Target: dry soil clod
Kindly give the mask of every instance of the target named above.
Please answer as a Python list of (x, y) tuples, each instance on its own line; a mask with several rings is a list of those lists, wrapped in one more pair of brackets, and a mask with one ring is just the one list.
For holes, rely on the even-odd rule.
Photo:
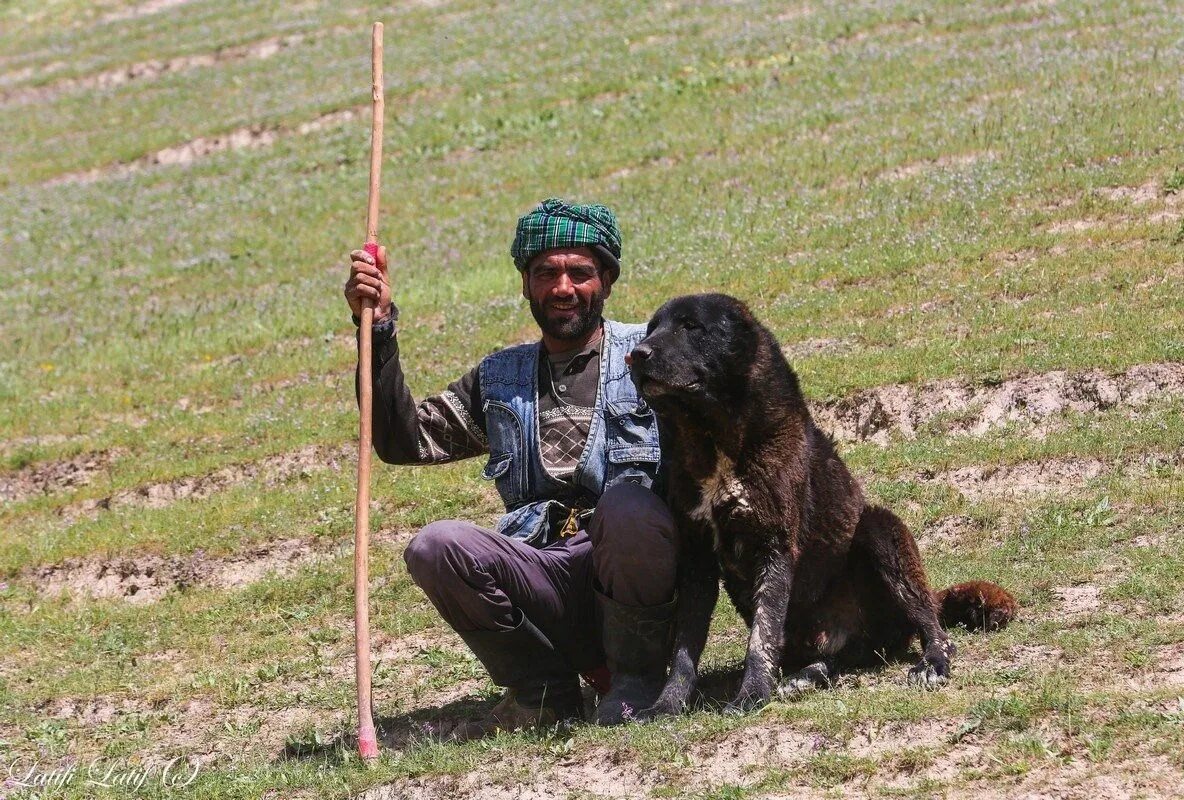
[[(105, 91), (136, 81), (156, 79), (164, 75), (179, 73), (229, 62), (267, 59), (287, 49), (312, 40), (311, 34), (297, 33), (284, 36), (270, 37), (246, 44), (223, 47), (211, 52), (142, 61), (78, 77), (64, 78), (51, 84), (26, 87), (16, 87), (0, 93), (0, 103), (16, 105), (47, 102), (64, 93), (78, 90)], [(345, 28), (336, 28), (319, 35), (315, 38), (344, 32)]]
[(106, 23), (137, 18), (154, 14), (188, 3), (191, 0), (147, 0), (143, 4), (117, 9), (105, 15), (100, 19), (100, 23)]
[(83, 501), (62, 510), (63, 515), (69, 518), (96, 511), (128, 506), (154, 508), (164, 507), (179, 500), (192, 499), (203, 499), (223, 490), (252, 480), (261, 479), (270, 482), (281, 482), (293, 477), (325, 469), (336, 469), (353, 457), (353, 446), (335, 446), (313, 445), (288, 453), (284, 453), (257, 461), (227, 466), (208, 474), (181, 478), (171, 481), (149, 484), (121, 491), (103, 498)]
[(42, 593), (53, 596), (68, 594), (100, 599), (123, 599), (135, 604), (158, 602), (168, 591), (195, 586), (205, 586), (228, 589), (241, 587), (255, 582), (270, 574), (288, 574), (303, 566), (331, 558), (335, 553), (334, 549), (318, 549), (302, 539), (289, 539), (271, 543), (226, 557), (210, 557), (201, 552), (186, 556), (162, 556), (151, 554), (138, 554), (110, 559), (69, 559), (59, 564), (38, 567), (26, 571), (25, 579), (37, 585)]
[(980, 499), (984, 497), (1038, 495), (1056, 493), (1066, 495), (1074, 494), (1088, 482), (1101, 476), (1119, 472), (1134, 475), (1142, 475), (1165, 467), (1175, 469), (1184, 464), (1184, 450), (1166, 454), (1146, 453), (1134, 457), (1110, 461), (1093, 458), (1069, 458), (1024, 462), (1008, 465), (973, 465), (942, 472), (923, 472), (914, 477), (922, 483), (945, 483), (970, 499)]
[(868, 441), (885, 445), (892, 435), (913, 439), (929, 423), (939, 424), (944, 432), (955, 435), (979, 435), (1008, 424), (1036, 426), (1067, 413), (1082, 413), (1144, 404), (1153, 398), (1184, 396), (1184, 363), (1170, 362), (1134, 366), (1116, 376), (1095, 369), (1074, 373), (1058, 371), (1009, 379), (996, 384), (977, 384), (955, 379), (920, 385), (898, 384), (870, 389), (842, 399), (816, 405), (812, 411), (819, 426), (840, 441)]
[(197, 159), (222, 151), (261, 148), (271, 145), (283, 135), (304, 135), (337, 125), (359, 116), (364, 109), (358, 107), (329, 112), (309, 121), (290, 127), (259, 124), (235, 130), (224, 134), (199, 138), (154, 152), (131, 161), (57, 176), (45, 182), (46, 186), (65, 184), (90, 183), (104, 178), (124, 176), (155, 166), (188, 164)]
[(89, 484), (95, 475), (104, 470), (118, 454), (114, 451), (84, 453), (66, 460), (34, 464), (15, 472), (0, 476), (0, 502), (17, 502), (39, 494), (48, 494)]

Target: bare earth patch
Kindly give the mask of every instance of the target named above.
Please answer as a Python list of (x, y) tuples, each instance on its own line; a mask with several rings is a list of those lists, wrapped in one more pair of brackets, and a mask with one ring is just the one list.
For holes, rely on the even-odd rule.
[(34, 464), (28, 466), (16, 472), (0, 476), (0, 502), (17, 502), (36, 495), (46, 494), (87, 485), (99, 473), (106, 469), (118, 454), (115, 450), (106, 452), (85, 453), (66, 460)]
[(161, 508), (179, 500), (203, 499), (228, 488), (253, 480), (277, 483), (298, 476), (325, 469), (340, 469), (354, 458), (356, 446), (352, 444), (341, 446), (313, 445), (253, 462), (231, 465), (204, 475), (186, 477), (171, 481), (145, 485), (125, 490), (103, 498), (86, 500), (62, 509), (63, 516), (70, 518), (98, 511), (128, 506), (154, 508)]
[[(314, 40), (311, 34), (298, 33), (290, 35), (271, 37), (246, 44), (223, 47), (212, 52), (139, 62), (80, 77), (66, 78), (47, 85), (14, 88), (0, 94), (0, 102), (16, 105), (46, 102), (63, 93), (80, 90), (109, 90), (135, 81), (156, 79), (165, 75), (237, 61), (267, 59), (284, 50)], [(344, 32), (344, 28), (334, 28), (317, 34), (314, 38), (319, 39)]]
[(1102, 765), (1093, 764), (1081, 759), (1073, 759), (1066, 763), (1057, 763), (1027, 772), (1011, 787), (996, 779), (984, 779), (959, 788), (945, 796), (953, 799), (980, 800), (986, 797), (1006, 797), (1018, 800), (1129, 800), (1133, 798), (1177, 798), (1184, 778), (1180, 770), (1165, 757), (1158, 756)]
[(210, 137), (202, 137), (171, 147), (165, 148), (132, 161), (56, 176), (43, 184), (49, 186), (70, 183), (90, 183), (104, 178), (128, 175), (150, 167), (166, 165), (186, 165), (197, 159), (224, 151), (262, 148), (271, 145), (283, 135), (304, 135), (340, 124), (360, 116), (365, 109), (357, 107), (327, 113), (309, 121), (290, 127), (255, 125)]
[(89, 699), (73, 698), (61, 698), (51, 702), (40, 710), (48, 717), (54, 719), (74, 719), (84, 726), (91, 727), (107, 724), (118, 716), (143, 711), (143, 705), (140, 701), (126, 698), (119, 700), (108, 697), (98, 697)]
[(217, 763), (232, 763), (242, 760), (247, 753), (273, 753), (282, 749), (287, 738), (301, 728), (318, 719), (317, 709), (310, 707), (270, 708), (260, 705), (242, 705), (231, 708), (222, 708), (206, 697), (196, 697), (173, 704), (165, 703), (151, 710), (154, 716), (165, 716), (168, 721), (153, 729), (150, 744), (141, 751), (143, 758), (161, 760), (180, 757), (187, 763), (205, 766)]
[(944, 517), (921, 529), (916, 535), (916, 541), (923, 550), (931, 548), (946, 549), (953, 549), (966, 539), (981, 534), (981, 527), (971, 518), (963, 514)]
[(303, 539), (289, 539), (266, 544), (226, 557), (210, 557), (201, 552), (186, 556), (163, 556), (147, 554), (113, 558), (69, 559), (61, 563), (27, 569), (22, 577), (47, 595), (58, 596), (66, 594), (101, 599), (123, 599), (135, 604), (146, 604), (160, 600), (168, 591), (195, 586), (204, 586), (229, 589), (242, 587), (260, 580), (270, 574), (288, 574), (303, 566), (335, 557), (349, 550), (348, 542), (336, 548), (315, 548)]
[(700, 743), (692, 746), (687, 754), (689, 762), (688, 770), (691, 782), (699, 786), (718, 786), (725, 783), (739, 785), (749, 784), (760, 778), (764, 770), (801, 762), (836, 744), (819, 735), (798, 730), (787, 726), (767, 725), (755, 725), (726, 735), (719, 740)]
[(1099, 219), (1073, 219), (1055, 222), (1048, 226), (1047, 231), (1054, 234), (1075, 233), (1096, 229), (1101, 227), (1105, 224), (1103, 220)]
[[(757, 722), (711, 741), (691, 743), (674, 763), (643, 766), (623, 755), (601, 748), (555, 761), (523, 763), (511, 756), (501, 761), (496, 772), (478, 771), (462, 775), (409, 779), (374, 788), (360, 796), (366, 800), (418, 800), (486, 798), (530, 798), (541, 800), (588, 796), (627, 799), (650, 796), (657, 790), (674, 788), (686, 792), (708, 792), (726, 785), (751, 787), (774, 770), (800, 771), (779, 780), (775, 792), (757, 795), (791, 799), (821, 796), (804, 771), (811, 758), (830, 755), (880, 759), (920, 748), (944, 751), (923, 772), (907, 767), (902, 771), (889, 762), (868, 783), (891, 787), (903, 780), (950, 777), (959, 766), (978, 760), (982, 749), (968, 741), (952, 742), (957, 720), (931, 720), (865, 725), (847, 742), (782, 724)], [(867, 790), (862, 781), (857, 789)]]
[(1178, 642), (1158, 648), (1155, 659), (1155, 667), (1140, 679), (1139, 683), (1143, 688), (1153, 689), (1184, 686), (1184, 642)]
[(889, 169), (877, 176), (877, 179), (896, 181), (915, 177), (931, 170), (963, 167), (972, 165), (981, 160), (991, 158), (992, 154), (988, 152), (972, 152), (955, 155), (944, 155), (934, 159), (929, 159), (910, 163)]
[(999, 662), (1001, 666), (1008, 669), (1027, 668), (1034, 667), (1043, 670), (1047, 670), (1059, 664), (1063, 659), (1063, 652), (1060, 648), (1048, 645), (1036, 644), (1018, 644), (1011, 647), (1006, 658)]
[(965, 467), (938, 474), (924, 474), (919, 478), (924, 482), (940, 482), (948, 484), (967, 497), (978, 498), (986, 496), (1043, 494), (1081, 486), (1087, 481), (1097, 477), (1107, 469), (1102, 461), (1094, 459), (1070, 459), (1022, 463), (1008, 466), (980, 465)]
[(158, 13), (187, 3), (191, 0), (147, 0), (147, 2), (113, 11), (107, 14), (98, 21), (105, 23), (142, 17)]
[(912, 439), (923, 426), (940, 422), (941, 431), (955, 435), (979, 435), (1008, 424), (1037, 425), (1070, 412), (1082, 413), (1122, 406), (1139, 406), (1154, 398), (1184, 396), (1184, 364), (1169, 362), (1135, 366), (1114, 376), (1095, 369), (1076, 373), (1061, 371), (1012, 378), (996, 384), (976, 384), (954, 378), (921, 385), (899, 384), (870, 389), (845, 398), (816, 405), (811, 410), (820, 427), (840, 441), (869, 441), (885, 445), (893, 434)]
[(827, 338), (812, 338), (784, 345), (781, 350), (790, 362), (800, 358), (822, 354), (843, 352), (852, 348), (854, 343), (849, 339)]
[(1095, 193), (1108, 200), (1127, 202), (1137, 205), (1149, 203), (1159, 198), (1162, 194), (1162, 190), (1158, 181), (1152, 180), (1136, 187), (1129, 187), (1121, 186), (1095, 189)]
[[(1092, 190), (1092, 194), (1103, 199), (1130, 207), (1130, 211), (1117, 215), (1061, 220), (1050, 223), (1045, 229), (1052, 234), (1078, 233), (1103, 228), (1118, 228), (1144, 222), (1157, 223), (1179, 220), (1184, 217), (1184, 196), (1177, 192), (1166, 193), (1159, 181), (1153, 179), (1137, 186), (1100, 187)], [(1046, 210), (1053, 211), (1077, 203), (1077, 198), (1064, 198), (1059, 202), (1045, 206)]]
[(510, 758), (499, 760), (499, 770), (477, 770), (456, 776), (414, 778), (374, 788), (358, 796), (358, 800), (456, 800), (460, 798), (480, 798), (484, 800), (537, 800), (586, 796), (624, 800), (647, 796), (650, 790), (661, 785), (660, 775), (654, 770), (615, 758), (608, 751), (598, 751), (578, 758), (558, 759), (552, 762), (553, 766), (545, 771), (538, 765), (516, 764), (517, 768), (534, 774), (529, 781), (499, 780), (498, 772), (510, 773)]
[(775, 19), (779, 22), (787, 22), (793, 20), (800, 19), (814, 13), (815, 8), (807, 3), (799, 6), (787, 9), (779, 14)]
[(87, 698), (57, 698), (42, 706), (38, 711), (48, 718), (67, 721), (78, 727), (82, 744), (80, 755), (91, 757), (98, 755), (91, 734), (105, 726), (139, 718), (151, 725), (150, 743), (140, 751), (140, 757), (151, 763), (161, 762), (180, 756), (186, 763), (204, 766), (220, 761), (234, 762), (249, 752), (273, 753), (283, 747), (286, 738), (315, 718), (315, 709), (301, 706), (279, 709), (248, 705), (220, 708), (206, 696), (174, 701), (162, 700), (151, 703), (128, 697), (99, 696)]
[(1108, 462), (1093, 458), (1073, 458), (1026, 462), (1009, 465), (974, 465), (941, 472), (925, 471), (914, 478), (923, 483), (946, 483), (971, 500), (987, 497), (1056, 494), (1071, 495), (1083, 488), (1087, 482), (1104, 475), (1121, 473), (1129, 475), (1138, 475), (1167, 466), (1177, 467), (1184, 463), (1184, 450), (1168, 454), (1144, 453), (1129, 459)]
[(1052, 590), (1058, 601), (1057, 613), (1068, 616), (1074, 616), (1091, 613), (1101, 609), (1101, 588), (1095, 585), (1086, 584), (1081, 586), (1059, 587)]

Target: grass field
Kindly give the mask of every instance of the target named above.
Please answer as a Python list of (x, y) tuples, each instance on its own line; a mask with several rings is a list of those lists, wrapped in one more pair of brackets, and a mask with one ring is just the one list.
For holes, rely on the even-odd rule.
[[(1184, 783), (1184, 324), (1179, 295), (1184, 272), (1184, 16), (1164, 2), (718, 2), (396, 3), (13, 0), (0, 6), (0, 431), (0, 796), (366, 797), (371, 798), (1174, 797)], [(623, 277), (609, 303), (612, 317), (640, 321), (672, 294), (720, 289), (745, 298), (781, 338), (810, 396), (872, 494), (895, 507), (916, 531), (934, 584), (987, 576), (1013, 588), (1024, 610), (1018, 623), (990, 637), (956, 632), (955, 679), (938, 694), (907, 689), (904, 663), (844, 678), (836, 688), (735, 720), (708, 709), (663, 724), (507, 736), (464, 746), (435, 743), (434, 725), (485, 708), (496, 691), (408, 578), (399, 554), (416, 527), (443, 516), (491, 521), (499, 510), (474, 461), (436, 469), (378, 468), (373, 487), (376, 699), (385, 753), (375, 768), (359, 765), (352, 748), (353, 331), (341, 291), (346, 253), (362, 240), (367, 171), (370, 20), (386, 21), (387, 110), (382, 237), (391, 249), (405, 363), (416, 395), (437, 391), (492, 349), (536, 335), (507, 253), (515, 217), (546, 195), (599, 200), (617, 208), (625, 234)], [(198, 768), (188, 787), (89, 785), (26, 789), (7, 779), (13, 764), (161, 763), (176, 756)], [(740, 622), (721, 604), (705, 661), (717, 690), (733, 679), (745, 644)]]

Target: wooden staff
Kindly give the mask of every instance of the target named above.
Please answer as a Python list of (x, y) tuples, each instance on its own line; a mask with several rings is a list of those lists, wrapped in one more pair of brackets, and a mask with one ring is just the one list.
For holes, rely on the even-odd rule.
[[(364, 299), (360, 325), (359, 352), (360, 413), (357, 488), (355, 513), (355, 642), (359, 753), (363, 760), (372, 760), (378, 757), (378, 746), (372, 712), (368, 580), (369, 500), (372, 440), (372, 340), (373, 302)], [(384, 103), (383, 64), (383, 24), (375, 21), (372, 36), (372, 132), (370, 173), (365, 250), (377, 261), (378, 249), (377, 239)]]

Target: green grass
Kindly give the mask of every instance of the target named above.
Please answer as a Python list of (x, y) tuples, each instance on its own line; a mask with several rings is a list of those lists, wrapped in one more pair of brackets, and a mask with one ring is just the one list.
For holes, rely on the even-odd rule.
[[(624, 224), (624, 271), (609, 313), (639, 321), (673, 293), (721, 289), (745, 298), (785, 343), (829, 341), (794, 360), (810, 397), (826, 401), (872, 386), (956, 377), (986, 383), (1020, 374), (1184, 360), (1178, 299), (1184, 158), (1178, 149), (1180, 16), (1158, 3), (961, 4), (877, 0), (839, 7), (761, 2), (654, 5), (619, 2), (534, 4), (180, 3), (143, 16), (106, 19), (129, 3), (15, 0), (0, 10), (0, 92), (41, 86), (43, 101), (0, 104), (0, 338), (0, 474), (11, 475), (91, 452), (110, 458), (89, 483), (29, 495), (0, 507), (0, 760), (204, 754), (190, 797), (345, 796), (373, 785), (416, 777), (440, 787), (476, 774), (511, 785), (560, 760), (592, 774), (622, 763), (658, 775), (654, 797), (728, 798), (799, 792), (901, 796), (1036, 791), (1061, 782), (1181, 767), (1178, 687), (1162, 678), (1164, 652), (1182, 640), (1181, 484), (1173, 466), (1131, 467), (1145, 454), (1173, 455), (1184, 445), (1179, 398), (1063, 418), (1040, 439), (1020, 425), (976, 437), (948, 437), (937, 423), (913, 439), (843, 447), (848, 461), (917, 531), (954, 514), (973, 520), (968, 535), (924, 550), (934, 584), (991, 576), (1014, 588), (1025, 610), (1018, 624), (989, 638), (958, 633), (957, 680), (938, 695), (907, 692), (899, 664), (737, 722), (706, 710), (660, 726), (509, 736), (461, 748), (413, 735), (368, 771), (338, 738), (352, 729), (350, 558), (331, 552), (352, 530), (352, 466), (242, 481), (206, 498), (77, 514), (79, 503), (322, 444), (334, 448), (355, 436), (353, 333), (341, 294), (344, 255), (361, 240), (368, 127), (363, 117), (300, 136), (290, 131), (326, 112), (365, 106), (368, 90), (368, 21), (386, 21), (387, 116), (381, 237), (390, 245), (408, 379), (417, 396), (440, 389), (492, 349), (536, 335), (506, 252), (515, 217), (552, 193), (610, 203)], [(375, 545), (375, 613), (378, 713), (412, 732), (442, 703), (493, 690), (405, 574), (397, 543)], [(295, 536), (331, 553), (312, 565), (238, 589), (178, 588), (153, 605), (42, 594), (27, 572), (37, 565), (138, 554), (219, 558)], [(489, 520), (496, 508), (474, 462), (432, 470), (378, 469), (374, 526), (403, 534), (443, 516)], [(1050, 494), (972, 500), (917, 473), (1049, 459), (1096, 458), (1114, 466), (1100, 477)], [(275, 144), (73, 184), (55, 178), (140, 160), (163, 148), (255, 125), (282, 131)], [(295, 33), (305, 38), (265, 59), (231, 59), (103, 90), (63, 82), (154, 59), (191, 56)], [(755, 725), (821, 738), (741, 774), (700, 777), (693, 759), (726, 747)], [(734, 668), (745, 646), (735, 613), (722, 607), (706, 659), (709, 669)], [(909, 724), (938, 733), (865, 751), (853, 743), (870, 730)], [(1100, 587), (1098, 609), (1067, 616), (1056, 591), (1079, 583)], [(1157, 191), (1143, 203), (1098, 191), (1151, 183)], [(598, 785), (574, 779), (555, 791), (595, 797)]]

